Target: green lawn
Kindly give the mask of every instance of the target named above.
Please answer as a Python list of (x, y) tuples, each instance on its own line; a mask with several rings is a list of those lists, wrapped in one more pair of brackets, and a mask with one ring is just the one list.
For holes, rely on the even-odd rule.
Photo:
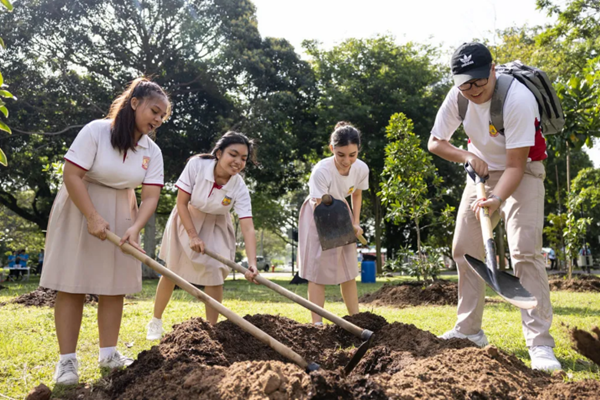
[[(53, 310), (49, 308), (24, 307), (10, 304), (0, 308), (0, 399), (22, 399), (31, 388), (42, 382), (53, 388), (52, 377), (54, 366), (58, 358), (58, 348), (54, 332)], [(599, 370), (570, 348), (565, 324), (589, 330), (593, 325), (600, 325), (600, 293), (584, 293), (552, 292), (555, 317), (552, 332), (557, 342), (556, 353), (568, 375), (576, 380), (588, 378), (600, 379)], [(309, 322), (310, 316), (308, 311), (264, 287), (254, 285), (240, 279), (226, 282), (224, 304), (241, 315), (261, 313), (280, 315), (305, 323)], [(148, 342), (145, 338), (145, 326), (151, 317), (156, 281), (145, 281), (142, 292), (126, 302), (119, 346), (120, 351), (135, 358), (140, 351), (148, 349), (158, 342)], [(517, 309), (504, 303), (486, 304), (483, 327), (491, 343), (507, 352), (514, 353), (529, 365), (528, 355), (521, 332), (520, 315)], [(361, 306), (361, 311), (370, 311), (384, 317), (390, 322), (397, 321), (414, 324), (419, 328), (440, 334), (452, 327), (456, 317), (455, 306), (435, 306), (400, 309), (379, 307), (375, 308)], [(80, 381), (93, 382), (101, 376), (97, 366), (98, 342), (95, 306), (86, 305), (78, 350), (80, 365)], [(172, 325), (196, 316), (204, 316), (204, 305), (183, 291), (176, 291), (164, 317), (164, 324), (168, 331)], [(0, 302), (5, 302), (19, 295), (34, 290), (37, 286), (37, 278), (27, 283), (1, 283), (7, 288), (0, 291)], [(346, 311), (338, 287), (328, 287), (326, 308), (340, 315), (345, 315)], [(377, 284), (359, 284), (359, 294), (376, 291), (384, 282), (399, 282), (410, 278), (381, 278)], [(306, 296), (306, 285), (288, 285), (289, 277), (273, 280), (300, 295)]]

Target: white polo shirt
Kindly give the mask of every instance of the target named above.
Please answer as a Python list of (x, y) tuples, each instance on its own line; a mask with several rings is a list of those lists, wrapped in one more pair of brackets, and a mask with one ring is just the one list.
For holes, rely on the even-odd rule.
[(149, 185), (164, 186), (163, 160), (161, 150), (147, 135), (143, 135), (136, 146), (135, 151), (130, 150), (123, 153), (113, 147), (111, 143), (111, 120), (104, 119), (92, 121), (81, 130), (72, 144), (64, 158), (73, 164), (87, 171), (86, 176), (106, 186), (116, 189), (124, 189), (135, 188), (142, 184)]
[(458, 108), (458, 96), (462, 96), (457, 86), (452, 88), (438, 111), (431, 135), (439, 139), (449, 141), (458, 127), (462, 124), (469, 139), (468, 144), (468, 151), (472, 153), (487, 163), (490, 171), (504, 171), (506, 167), (506, 150), (525, 147), (530, 147), (529, 157), (528, 161), (539, 161), (546, 158), (546, 144), (540, 128), (540, 117), (536, 100), (533, 94), (522, 84), (515, 79), (510, 87), (505, 101), (503, 113), (505, 130), (503, 135), (497, 132), (491, 122), (490, 113), (491, 100), (481, 104), (470, 102), (463, 122), (460, 118)]
[(192, 157), (188, 162), (176, 184), (179, 189), (191, 195), (190, 204), (197, 209), (208, 214), (223, 215), (229, 213), (232, 207), (240, 219), (251, 218), (252, 214), (251, 201), (249, 191), (242, 177), (238, 174), (231, 176), (228, 182), (222, 186), (216, 184), (214, 177), (214, 171), (216, 164), (216, 160), (212, 159), (205, 159), (198, 157)]
[(314, 167), (309, 180), (309, 196), (312, 198), (321, 198), (323, 195), (328, 194), (339, 200), (344, 199), (349, 196), (356, 190), (367, 190), (369, 187), (369, 169), (366, 163), (358, 159), (351, 165), (348, 176), (344, 176), (340, 174), (335, 165), (334, 156), (319, 161)]

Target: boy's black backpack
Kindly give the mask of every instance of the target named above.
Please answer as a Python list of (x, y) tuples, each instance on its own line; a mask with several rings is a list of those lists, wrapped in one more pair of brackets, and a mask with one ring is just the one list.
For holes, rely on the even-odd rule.
[[(538, 106), (541, 119), (541, 127), (544, 135), (549, 135), (561, 132), (565, 124), (564, 114), (559, 100), (555, 91), (545, 72), (533, 67), (528, 66), (519, 61), (515, 61), (495, 67), (498, 74), (497, 81), (490, 108), (490, 114), (491, 122), (499, 133), (504, 135), (504, 130), (503, 109), (506, 97), (514, 79), (525, 85), (535, 96)], [(459, 94), (458, 99), (459, 114), (462, 120), (465, 118), (469, 101), (463, 96)]]

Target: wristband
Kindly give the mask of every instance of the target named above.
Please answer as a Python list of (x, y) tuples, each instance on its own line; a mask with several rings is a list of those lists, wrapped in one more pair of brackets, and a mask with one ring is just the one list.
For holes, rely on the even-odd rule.
[(501, 205), (503, 203), (503, 199), (500, 197), (494, 194), (493, 194), (488, 197), (493, 198), (494, 198), (498, 200)]

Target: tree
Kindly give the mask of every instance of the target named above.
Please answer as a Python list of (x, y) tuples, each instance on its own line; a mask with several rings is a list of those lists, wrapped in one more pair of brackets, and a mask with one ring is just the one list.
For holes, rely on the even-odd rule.
[[(385, 218), (399, 224), (407, 219), (414, 221), (417, 240), (417, 255), (423, 260), (421, 237), (421, 230), (428, 227), (422, 225), (423, 219), (433, 213), (432, 199), (430, 198), (431, 188), (437, 191), (444, 181), (438, 174), (432, 158), (427, 152), (420, 147), (420, 139), (415, 135), (412, 121), (403, 114), (399, 113), (392, 116), (386, 130), (389, 142), (385, 148), (385, 165), (381, 177), (381, 190), (378, 194), (383, 204), (389, 208)], [(452, 225), (452, 213), (455, 209), (447, 204), (445, 208), (436, 218), (430, 218), (433, 224)]]
[[(5, 116), (3, 117), (8, 118), (9, 113), (6, 107), (6, 103), (1, 99), (5, 98), (14, 98), (14, 96), (8, 91), (4, 89), (4, 81), (1, 71), (0, 73), (0, 112)], [(1, 0), (0, 3), (3, 9), (5, 9), (10, 13), (13, 9), (12, 4), (7, 0)], [(0, 147), (0, 165), (7, 166), (8, 164), (7, 158), (5, 154)], [(10, 128), (0, 119), (0, 130), (7, 132), (10, 134), (11, 132)], [(5, 48), (4, 41), (0, 37), (0, 47)]]
[(434, 48), (412, 44), (397, 45), (392, 37), (380, 36), (373, 39), (349, 39), (330, 50), (320, 50), (316, 42), (303, 42), (314, 69), (320, 94), (318, 104), (318, 126), (323, 150), (328, 142), (329, 135), (338, 120), (352, 121), (363, 133), (361, 157), (370, 167), (370, 192), (363, 197), (365, 201), (365, 214), (372, 216), (377, 254), (377, 271), (382, 272), (381, 257), (382, 232), (384, 212), (377, 194), (380, 188), (381, 176), (384, 166), (385, 129), (391, 116), (400, 111), (416, 122), (415, 131), (424, 143), (435, 118), (435, 105), (441, 103), (445, 91), (438, 82), (442, 81), (443, 71), (434, 61), (438, 51)]

